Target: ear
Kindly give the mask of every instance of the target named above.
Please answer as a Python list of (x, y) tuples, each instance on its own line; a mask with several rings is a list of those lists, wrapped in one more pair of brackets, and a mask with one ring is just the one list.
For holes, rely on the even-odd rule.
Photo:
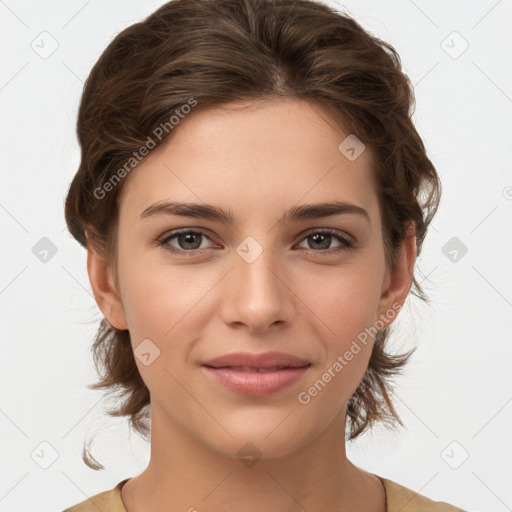
[(88, 247), (87, 260), (87, 268), (90, 282), (96, 302), (105, 317), (112, 326), (120, 330), (126, 330), (128, 327), (124, 310), (121, 299), (118, 294), (115, 285), (111, 269), (109, 268), (105, 259), (93, 248)]
[(402, 243), (396, 250), (395, 263), (393, 268), (387, 268), (378, 310), (379, 320), (386, 326), (390, 325), (396, 317), (397, 313), (403, 306), (412, 284), (414, 266), (416, 259), (416, 232), (414, 223), (411, 223), (407, 228), (405, 237)]

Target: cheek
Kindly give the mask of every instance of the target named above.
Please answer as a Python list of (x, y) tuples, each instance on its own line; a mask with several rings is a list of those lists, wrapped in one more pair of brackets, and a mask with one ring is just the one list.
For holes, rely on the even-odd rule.
[(200, 303), (209, 290), (206, 281), (196, 282), (191, 273), (169, 268), (155, 268), (136, 273), (134, 268), (131, 276), (125, 279), (123, 291), (123, 304), (127, 316), (130, 332), (135, 336), (160, 340), (168, 340), (173, 337), (173, 333), (183, 331), (184, 328), (190, 328), (189, 317), (194, 316), (201, 307)]
[(191, 303), (197, 295), (201, 295), (201, 288), (191, 284), (190, 274), (187, 270), (187, 265), (176, 265), (166, 264), (164, 249), (156, 247), (149, 247), (139, 240), (131, 240), (129, 235), (125, 232), (119, 237), (118, 270), (121, 287), (122, 302), (129, 326), (130, 333), (145, 337), (159, 337), (173, 327), (176, 322), (191, 307)]
[[(154, 266), (150, 269), (143, 266), (138, 268), (135, 259), (130, 266), (124, 268), (122, 298), (137, 366), (143, 380), (153, 396), (158, 397), (162, 390), (179, 393), (179, 386), (175, 385), (169, 373), (176, 374), (175, 367), (183, 368), (191, 348), (201, 329), (201, 302), (208, 290), (204, 283), (195, 283), (191, 273), (175, 268)], [(145, 364), (138, 354), (144, 352), (150, 352), (151, 364)]]
[(306, 297), (305, 303), (309, 307), (304, 309), (309, 319), (307, 324), (317, 326), (314, 334), (323, 346), (324, 358), (315, 378), (320, 378), (331, 390), (324, 395), (331, 395), (331, 391), (338, 398), (331, 403), (340, 403), (349, 397), (354, 392), (366, 370), (371, 353), (375, 333), (374, 327), (378, 308), (384, 265), (376, 259), (367, 260), (322, 276), (318, 275), (306, 286), (299, 293), (301, 297)]
[(379, 295), (377, 291), (378, 272), (369, 272), (360, 274), (355, 271), (346, 275), (342, 273), (336, 282), (326, 280), (322, 286), (308, 296), (308, 304), (315, 314), (309, 313), (311, 319), (307, 324), (317, 326), (316, 339), (322, 346), (323, 355), (321, 362), (310, 379), (301, 386), (301, 393), (298, 397), (299, 404), (307, 410), (315, 409), (316, 420), (327, 425), (337, 415), (344, 410), (344, 406), (356, 390), (360, 383), (368, 366), (373, 346), (375, 333), (370, 327), (375, 323), (375, 313)]
[(303, 300), (310, 314), (314, 313), (320, 323), (324, 325), (326, 333), (337, 343), (357, 335), (360, 331), (373, 324), (375, 320), (380, 298), (383, 275), (383, 265), (378, 261), (365, 260), (356, 264), (336, 269), (324, 269), (306, 280), (297, 281), (298, 294)]

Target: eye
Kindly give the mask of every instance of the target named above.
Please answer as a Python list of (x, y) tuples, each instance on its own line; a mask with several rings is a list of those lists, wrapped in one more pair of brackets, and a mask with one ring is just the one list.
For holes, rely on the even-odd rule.
[[(311, 231), (303, 240), (307, 241), (310, 246), (313, 246), (305, 248), (315, 251), (313, 252), (325, 252), (329, 254), (335, 253), (346, 250), (354, 246), (354, 243), (346, 237), (334, 230), (328, 229)], [(329, 248), (333, 240), (333, 239), (338, 242), (338, 246), (333, 248)]]
[[(183, 254), (188, 253), (200, 252), (205, 249), (208, 249), (202, 243), (203, 239), (210, 239), (204, 232), (187, 229), (173, 233), (158, 242), (167, 249), (173, 252), (179, 252)], [(178, 247), (170, 243), (175, 240)]]
[[(192, 256), (202, 252), (212, 247), (204, 246), (202, 242), (212, 239), (204, 232), (199, 230), (184, 229), (184, 230), (172, 232), (157, 242), (165, 248), (165, 249), (181, 255)], [(353, 242), (335, 230), (327, 229), (317, 230), (308, 233), (302, 240), (307, 242), (309, 246), (304, 248), (317, 253), (324, 253), (331, 254), (350, 249), (354, 246)], [(330, 247), (333, 241), (337, 241), (338, 245), (334, 247)]]

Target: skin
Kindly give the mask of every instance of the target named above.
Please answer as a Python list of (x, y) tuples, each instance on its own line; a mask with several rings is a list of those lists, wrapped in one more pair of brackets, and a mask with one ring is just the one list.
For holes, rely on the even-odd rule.
[[(403, 305), (411, 284), (416, 255), (414, 233), (408, 236), (398, 251), (395, 269), (386, 265), (378, 201), (372, 174), (372, 154), (369, 147), (354, 161), (349, 161), (337, 148), (348, 134), (321, 108), (301, 99), (278, 100), (193, 111), (175, 127), (170, 141), (156, 149), (130, 174), (121, 195), (117, 269), (110, 269), (100, 255), (88, 249), (88, 273), (97, 303), (113, 327), (129, 329), (133, 349), (148, 337), (161, 353), (148, 367), (136, 358), (138, 369), (151, 394), (151, 457), (147, 470), (125, 483), (121, 497), (128, 512), (183, 510), (216, 511), (235, 508), (240, 512), (278, 510), (282, 512), (367, 511), (386, 511), (385, 490), (375, 476), (352, 464), (346, 456), (344, 435), (346, 404), (365, 374), (374, 338), (306, 405), (297, 400), (298, 393), (308, 389), (347, 350), (360, 333), (380, 319), (388, 326), (394, 318), (383, 317), (395, 304)], [(282, 351), (307, 359), (313, 364), (299, 382), (267, 397), (250, 397), (223, 388), (206, 375), (199, 365), (205, 360), (239, 350), (251, 352)], [(212, 204), (233, 212), (236, 221), (231, 226), (216, 220), (168, 216), (140, 219), (140, 214), (151, 204), (165, 200)], [(369, 220), (354, 213), (282, 223), (278, 219), (293, 206), (335, 200), (356, 204), (368, 212)], [(207, 231), (206, 236), (166, 242), (182, 253), (196, 251), (193, 256), (175, 254), (156, 242), (181, 227)], [(355, 242), (354, 247), (333, 253), (341, 244), (335, 237), (317, 240), (310, 235), (330, 227)], [(249, 264), (235, 249), (250, 235), (264, 252)], [(248, 468), (236, 454), (249, 441), (261, 454), (260, 461)], [(114, 270), (120, 287), (115, 287)]]

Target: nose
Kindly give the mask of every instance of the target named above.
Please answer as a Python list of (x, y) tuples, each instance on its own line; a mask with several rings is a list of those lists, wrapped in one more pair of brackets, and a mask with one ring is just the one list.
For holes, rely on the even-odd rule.
[(262, 253), (253, 261), (246, 259), (238, 254), (234, 257), (234, 267), (225, 278), (223, 300), (223, 309), (222, 314), (225, 323), (229, 325), (244, 325), (252, 332), (264, 332), (274, 325), (290, 323), (296, 311), (292, 289), (290, 273), (286, 269), (284, 265), (278, 263), (278, 259), (272, 252), (271, 248), (263, 249)]

